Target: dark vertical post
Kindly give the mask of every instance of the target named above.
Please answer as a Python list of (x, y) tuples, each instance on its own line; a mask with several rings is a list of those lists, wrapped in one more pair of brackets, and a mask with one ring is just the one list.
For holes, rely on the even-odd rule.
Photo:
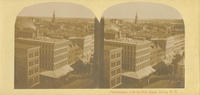
[(103, 62), (104, 46), (104, 19), (102, 18), (100, 22), (96, 19), (98, 18), (95, 18), (94, 31), (94, 35), (95, 33), (94, 38), (94, 58), (93, 73), (94, 81), (96, 85), (94, 86), (97, 88), (98, 88), (102, 87), (103, 75)]
[(100, 67), (99, 71), (100, 75), (99, 78), (100, 76), (99, 80), (100, 78), (99, 85), (100, 83), (99, 87), (102, 88), (103, 88), (105, 84), (103, 83), (105, 83), (104, 80), (104, 18), (102, 17), (100, 21), (101, 29), (100, 27), (101, 33), (100, 31), (101, 35), (100, 33), (101, 37), (100, 35), (101, 39), (100, 37), (101, 42), (99, 43), (101, 43), (100, 46), (101, 50), (100, 51), (100, 64), (99, 69)]

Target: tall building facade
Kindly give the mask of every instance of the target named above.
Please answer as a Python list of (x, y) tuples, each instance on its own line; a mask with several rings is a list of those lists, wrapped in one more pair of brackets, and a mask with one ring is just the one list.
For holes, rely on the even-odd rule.
[(122, 39), (116, 40), (104, 40), (104, 44), (110, 46), (118, 47), (122, 47), (122, 66), (123, 70), (128, 71), (137, 71), (144, 68), (145, 67), (149, 66), (150, 64), (150, 43), (152, 42), (145, 40), (138, 40), (126, 38)]
[(69, 65), (76, 63), (79, 59), (80, 61), (83, 56), (83, 51), (76, 43), (72, 43), (70, 40), (68, 44), (69, 49), (68, 54), (69, 54), (68, 57), (68, 64), (71, 64)]
[(121, 81), (122, 77), (121, 79), (122, 65), (122, 48), (118, 47), (104, 46), (104, 81), (105, 87), (112, 88), (116, 87), (120, 85), (121, 85)]
[(40, 75), (39, 77), (40, 69), (40, 47), (38, 46), (33, 45), (29, 45), (21, 43), (16, 42), (15, 45), (15, 88), (30, 88), (34, 87), (40, 83)]
[(36, 38), (34, 39), (28, 38), (17, 38), (16, 41), (19, 42), (26, 44), (35, 45), (39, 45), (40, 47), (40, 60), (41, 66), (40, 64), (41, 71), (50, 70), (54, 70), (59, 68), (67, 64), (69, 64), (68, 61), (68, 55), (69, 57), (68, 50), (68, 45), (67, 45), (69, 41), (68, 40), (56, 39), (51, 39), (44, 37), (40, 38)]
[(151, 51), (150, 60), (150, 64), (153, 66), (159, 63), (164, 59), (165, 55), (164, 54), (164, 50), (160, 48), (160, 46), (154, 43), (152, 43), (151, 46)]
[(37, 32), (36, 34), (37, 30), (37, 27), (34, 25), (33, 20), (27, 17), (28, 18), (22, 18), (24, 19), (19, 18), (16, 20), (15, 33), (15, 38), (21, 37), (26, 38), (33, 38), (37, 36)]
[(184, 52), (184, 44), (185, 46), (184, 41), (185, 43), (184, 39), (184, 35), (182, 32), (181, 34), (177, 34), (173, 35), (163, 38), (156, 38), (152, 39), (152, 42), (158, 44), (164, 51), (165, 59), (165, 63), (167, 64), (171, 64), (172, 61), (176, 53), (177, 54), (181, 54), (181, 56)]
[(90, 61), (94, 52), (94, 35), (86, 35), (82, 37), (73, 37), (69, 38), (70, 40), (71, 41), (78, 45), (80, 48), (81, 50), (82, 48), (82, 52), (83, 58), (82, 56), (82, 61), (87, 64), (91, 62)]

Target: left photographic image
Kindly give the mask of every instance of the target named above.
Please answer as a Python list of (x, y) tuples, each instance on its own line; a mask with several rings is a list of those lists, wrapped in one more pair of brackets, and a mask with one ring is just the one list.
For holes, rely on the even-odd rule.
[(92, 73), (92, 68), (94, 49), (94, 21), (95, 17), (93, 13), (87, 8), (77, 4), (67, 3), (45, 3), (33, 5), (25, 8), (20, 12), (16, 19), (15, 28), (15, 44), (14, 51), (15, 49), (14, 62), (15, 66), (14, 71), (15, 75), (14, 84), (15, 89), (26, 89), (35, 88), (33, 89), (42, 88), (93, 88), (94, 84)]

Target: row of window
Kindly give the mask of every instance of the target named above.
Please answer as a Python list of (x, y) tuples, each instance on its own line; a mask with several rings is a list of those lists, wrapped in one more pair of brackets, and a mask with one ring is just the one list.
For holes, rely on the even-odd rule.
[(129, 51), (133, 52), (131, 51), (134, 50), (134, 47), (132, 46), (124, 46), (124, 50)]
[(146, 49), (141, 51), (140, 51), (136, 53), (137, 57), (139, 55), (143, 55), (147, 53), (150, 53), (150, 49)]
[(120, 61), (112, 62), (111, 64), (111, 68), (117, 66), (119, 66), (121, 61), (119, 60)]
[(37, 56), (39, 56), (39, 51), (34, 51), (36, 52), (30, 52), (28, 57), (31, 58)]
[(121, 77), (117, 77), (117, 78), (111, 80), (111, 87), (112, 87), (120, 83), (121, 83)]
[(36, 68), (29, 69), (29, 70), (28, 74), (31, 75), (39, 72), (39, 67), (34, 67)]
[(42, 64), (41, 65), (42, 68), (47, 69), (52, 69), (52, 64), (50, 64), (50, 63), (46, 61), (47, 62), (45, 62)]
[(39, 61), (39, 59), (33, 60), (35, 61), (31, 60), (29, 63), (29, 66), (33, 66), (33, 65), (41, 63)]
[(68, 51), (69, 48), (66, 47), (55, 51), (54, 50), (54, 55), (55, 55)]
[(130, 64), (134, 63), (134, 61), (133, 57), (129, 56), (127, 57), (125, 55), (122, 59), (124, 64), (125, 63), (129, 63)]
[(112, 71), (111, 72), (111, 76), (113, 76), (120, 73), (121, 72), (120, 68)]
[(151, 64), (148, 62), (146, 62), (142, 64), (136, 66), (136, 71), (139, 70), (143, 69), (143, 68), (148, 66), (149, 65)]
[(132, 71), (136, 70), (136, 68), (135, 70), (136, 66), (132, 64), (124, 64), (123, 67), (125, 70), (134, 70)]
[(122, 55), (121, 54), (120, 52), (116, 52), (111, 55), (111, 59), (118, 58)]
[(129, 51), (124, 51), (123, 54), (123, 56), (134, 56), (134, 53), (132, 51), (128, 52)]
[(39, 82), (40, 78), (39, 80), (39, 75), (37, 76), (35, 76), (30, 79), (29, 80), (29, 84), (32, 85), (38, 82)]
[(145, 60), (147, 60), (151, 57), (148, 55), (146, 56), (140, 57), (136, 59), (136, 63), (139, 63)]
[(51, 50), (47, 48), (46, 49), (42, 49), (41, 52), (41, 54), (46, 55), (52, 55), (53, 51), (49, 51)]

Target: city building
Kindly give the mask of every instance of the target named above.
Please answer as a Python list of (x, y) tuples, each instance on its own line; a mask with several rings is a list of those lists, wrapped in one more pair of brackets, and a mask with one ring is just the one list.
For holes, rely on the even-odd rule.
[(70, 65), (73, 64), (82, 59), (83, 55), (83, 50), (75, 43), (71, 43), (73, 42), (69, 41), (68, 46), (69, 51), (68, 52), (69, 56), (68, 54), (68, 62)]
[(90, 63), (92, 56), (94, 52), (94, 35), (84, 35), (86, 36), (78, 37), (70, 37), (69, 40), (78, 45), (82, 50), (83, 58), (82, 56), (82, 61), (86, 64)]
[(121, 35), (120, 31), (115, 31), (109, 30), (109, 32), (105, 32), (104, 34), (104, 38), (107, 39), (116, 39), (121, 37), (120, 33)]
[(40, 87), (43, 88), (51, 88), (58, 87), (62, 85), (63, 85), (63, 84), (68, 76), (68, 74), (74, 70), (70, 65), (65, 65), (63, 66), (58, 69), (45, 71), (40, 73)]
[(127, 38), (120, 38), (122, 39), (110, 40), (106, 40), (105, 38), (104, 43), (105, 45), (117, 47), (122, 47), (122, 66), (123, 70), (128, 71), (137, 71), (146, 67), (150, 65), (150, 46), (151, 42), (146, 40), (139, 40)]
[(104, 46), (104, 81), (105, 87), (110, 88), (114, 88), (120, 85), (121, 85), (121, 81), (122, 77), (121, 79), (122, 65), (122, 48), (118, 47)]
[(185, 64), (183, 59), (178, 63), (176, 76), (176, 80), (179, 84), (178, 87), (182, 87), (182, 89), (185, 85), (184, 86), (185, 82)]
[(35, 45), (39, 45), (40, 47), (40, 63), (41, 63), (40, 65), (41, 71), (50, 70), (58, 69), (59, 68), (67, 64), (71, 64), (69, 63), (68, 62), (68, 55), (69, 57), (68, 50), (68, 46), (69, 40), (59, 39), (51, 39), (46, 37), (42, 37), (40, 38), (38, 37), (33, 39), (31, 38), (17, 38), (16, 41), (19, 42), (26, 44)]
[(180, 54), (183, 55), (185, 44), (184, 45), (185, 41), (185, 36), (182, 32), (181, 34), (174, 35), (174, 39), (175, 43), (174, 41), (175, 48), (175, 52)]
[(164, 38), (153, 38), (150, 40), (154, 43), (155, 43), (159, 45), (161, 49), (165, 50), (164, 51), (165, 60), (164, 60), (166, 64), (171, 64), (172, 61), (175, 55), (178, 54), (183, 55), (184, 51), (184, 34), (182, 33), (178, 33), (180, 34), (171, 35)]
[(39, 46), (23, 44), (23, 43), (16, 42), (15, 45), (15, 88), (31, 88), (37, 86), (39, 83), (40, 85), (40, 74), (39, 76), (40, 70), (40, 55), (39, 50), (40, 52), (40, 48)]
[[(75, 51), (73, 50), (74, 46), (71, 45), (69, 40), (61, 39), (53, 39), (45, 37), (41, 37), (41, 38), (38, 37), (33, 39), (29, 38), (17, 38), (16, 41), (19, 42), (26, 44), (36, 45), (40, 46), (40, 66), (41, 70), (40, 77), (41, 84), (40, 85), (41, 87), (45, 86), (46, 87), (56, 87), (62, 84), (63, 83), (60, 83), (67, 74), (74, 70), (73, 69), (70, 65), (74, 63), (75, 63), (74, 58), (75, 56), (71, 57), (70, 52), (70, 50)], [(78, 58), (77, 59), (78, 61)], [(50, 83), (52, 84), (49, 84)]]
[(112, 40), (108, 40), (104, 39), (104, 44), (109, 46), (120, 47), (122, 48), (122, 72), (124, 72), (120, 75), (122, 75), (122, 83), (125, 83), (126, 85), (127, 81), (131, 81), (137, 83), (138, 83), (139, 80), (146, 78), (150, 75), (155, 72), (155, 71), (150, 64), (151, 60), (150, 61), (151, 53), (151, 47), (150, 49), (151, 42), (147, 40), (141, 40), (126, 38), (122, 38), (120, 39)]
[(150, 60), (150, 64), (153, 66), (159, 63), (163, 60), (165, 56), (164, 55), (164, 50), (160, 48), (158, 44), (152, 43), (151, 46), (151, 51)]
[(184, 28), (185, 30), (184, 22), (182, 20), (178, 23), (174, 23), (172, 24), (173, 30), (173, 31), (181, 33), (184, 33), (185, 32)]
[(37, 36), (37, 33), (36, 32), (38, 31), (36, 27), (33, 22), (33, 19), (29, 18), (25, 18), (21, 19), (19, 17), (16, 21), (15, 32), (15, 38), (21, 37), (26, 38), (33, 38)]

